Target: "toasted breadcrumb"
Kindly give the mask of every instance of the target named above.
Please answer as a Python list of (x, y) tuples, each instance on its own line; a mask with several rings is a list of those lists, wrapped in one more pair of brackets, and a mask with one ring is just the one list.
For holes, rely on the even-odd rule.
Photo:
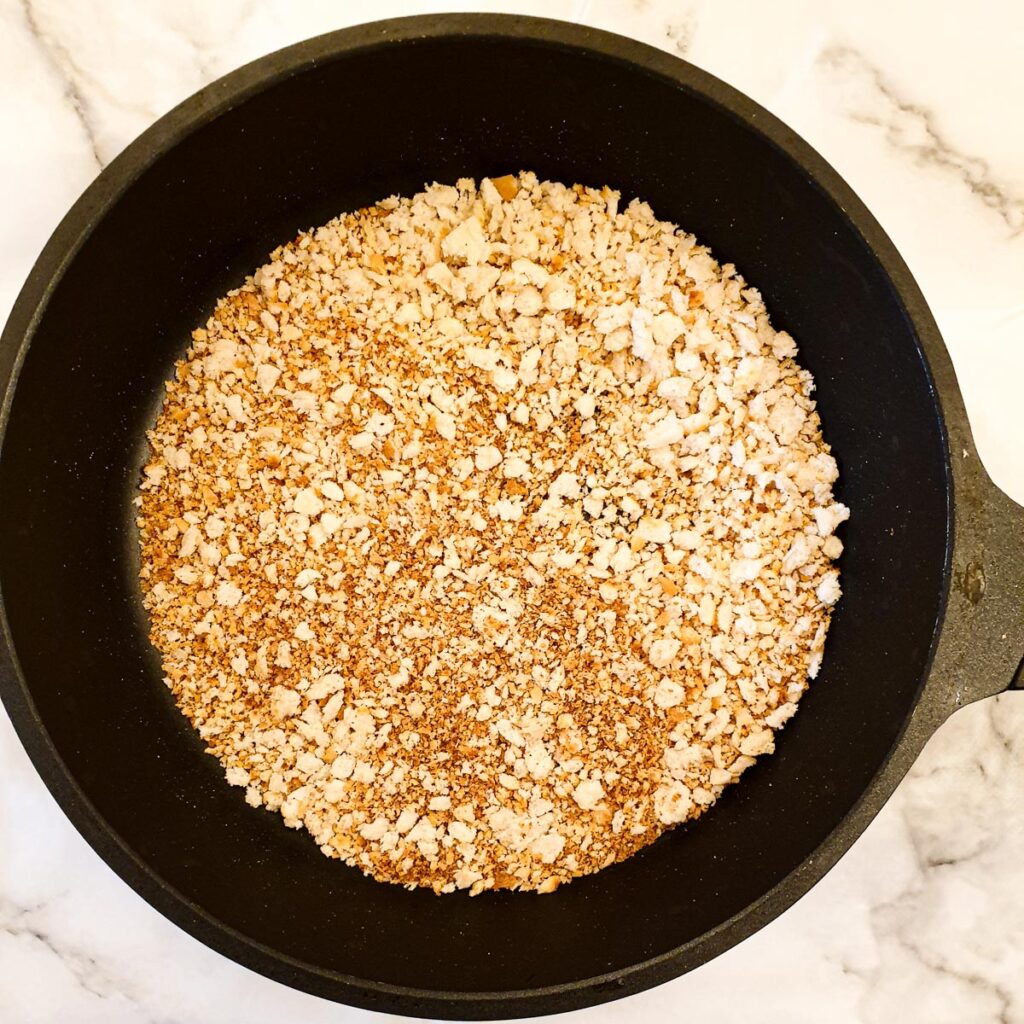
[(152, 632), (173, 696), (246, 799), (309, 831), (325, 852), (386, 881), (436, 890), (514, 888), (543, 891), (627, 857), (677, 823), (696, 818), (773, 743), (820, 664), (831, 607), (839, 597), (836, 528), (850, 513), (832, 497), (838, 469), (821, 435), (810, 375), (796, 364), (794, 339), (773, 329), (759, 293), (689, 236), (636, 200), (620, 211), (617, 192), (548, 182), (523, 174), (430, 187), (411, 199), (393, 197), (300, 235), (219, 302), (169, 382), (140, 487), (141, 576)]

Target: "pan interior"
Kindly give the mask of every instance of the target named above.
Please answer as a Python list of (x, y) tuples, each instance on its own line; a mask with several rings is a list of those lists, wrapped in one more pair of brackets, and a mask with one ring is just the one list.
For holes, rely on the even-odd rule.
[[(927, 371), (906, 313), (872, 253), (808, 173), (738, 119), (687, 88), (594, 54), (523, 40), (455, 37), (356, 52), (308, 65), (195, 129), (124, 191), (66, 269), (38, 324), (12, 401), (0, 468), (0, 582), (16, 653), (43, 725), (72, 776), (110, 826), (150, 869), (192, 903), (246, 937), (319, 970), (441, 992), (496, 991), (569, 983), (636, 964), (695, 939), (749, 905), (805, 860), (851, 808), (886, 758), (914, 704), (923, 677), (943, 585), (947, 485), (942, 427)], [(215, 299), (295, 232), (392, 193), (411, 194), (425, 182), (522, 170), (563, 181), (613, 185), (693, 232), (764, 292), (774, 323), (797, 337), (801, 362), (815, 374), (824, 429), (842, 468), (838, 497), (853, 508), (842, 565), (845, 594), (832, 625), (823, 671), (778, 746), (694, 826), (671, 833), (633, 859), (546, 896), (508, 894), (444, 897), (379, 884), (322, 856), (309, 837), (246, 805), (171, 703), (148, 645), (135, 580), (135, 535), (129, 506), (162, 382)]]

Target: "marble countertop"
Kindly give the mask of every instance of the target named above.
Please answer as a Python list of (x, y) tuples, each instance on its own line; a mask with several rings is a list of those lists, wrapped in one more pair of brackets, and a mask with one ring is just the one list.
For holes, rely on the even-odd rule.
[[(51, 228), (98, 171), (146, 126), (201, 85), (254, 57), (314, 34), (377, 17), (451, 9), (514, 11), (581, 21), (627, 34), (685, 57), (748, 93), (799, 131), (844, 175), (890, 233), (924, 290), (952, 353), (981, 456), (997, 484), (1024, 504), (1024, 442), (1019, 393), (1024, 374), (1024, 140), (1018, 108), (1024, 95), (1024, 5), (1007, 0), (911, 2), (830, 0), (531, 0), (461, 4), (347, 0), (0, 0), (0, 317), (4, 317)], [(962, 709), (939, 731), (882, 813), (836, 868), (800, 903), (748, 941), (684, 978), (624, 1001), (568, 1015), (580, 1024), (692, 1019), (797, 1024), (1013, 1024), (1024, 1021), (1024, 693), (1013, 693)], [(288, 990), (215, 954), (165, 920), (112, 873), (63, 818), (0, 712), (0, 1020), (14, 1024), (266, 1024), (283, 1021), (368, 1023), (373, 1015)]]

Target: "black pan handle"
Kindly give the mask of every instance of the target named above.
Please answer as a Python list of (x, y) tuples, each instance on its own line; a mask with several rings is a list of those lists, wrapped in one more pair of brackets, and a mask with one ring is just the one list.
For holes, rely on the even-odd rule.
[(1024, 509), (993, 484), (974, 452), (963, 451), (965, 463), (958, 472), (953, 568), (945, 626), (936, 655), (933, 678), (942, 679), (948, 690), (948, 710), (1013, 688), (1024, 689)]

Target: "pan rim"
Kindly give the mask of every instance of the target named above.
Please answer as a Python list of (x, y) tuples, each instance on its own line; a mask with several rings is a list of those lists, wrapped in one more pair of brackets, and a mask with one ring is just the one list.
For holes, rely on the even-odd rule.
[(94, 807), (55, 749), (38, 713), (18, 660), (0, 593), (0, 694), (30, 759), (64, 814), (114, 872), (158, 911), (206, 945), (259, 973), (313, 994), (366, 1008), (420, 1016), (451, 1015), (486, 1018), (557, 1012), (600, 1003), (662, 983), (713, 958), (744, 939), (796, 902), (838, 861), (886, 801), (935, 727), (947, 716), (945, 706), (925, 700), (933, 680), (932, 666), (946, 614), (953, 551), (954, 497), (961, 461), (950, 459), (951, 441), (974, 453), (965, 412), (948, 353), (916, 282), (888, 236), (838, 173), (788, 126), (743, 94), (687, 62), (632, 39), (574, 23), (516, 15), (458, 14), (412, 16), (340, 29), (265, 55), (208, 85), (179, 104), (138, 137), (101, 172), (61, 221), (33, 266), (0, 337), (0, 454), (20, 367), (53, 292), (97, 223), (141, 175), (198, 128), (267, 88), (323, 62), (374, 49), (449, 37), (505, 39), (578, 52), (624, 65), (695, 94), (781, 151), (839, 210), (874, 255), (901, 304), (918, 343), (940, 418), (947, 485), (944, 584), (928, 659), (913, 708), (893, 746), (855, 805), (815, 851), (760, 898), (710, 931), (660, 955), (605, 974), (540, 988), (478, 992), (443, 992), (357, 978), (294, 959), (248, 937), (201, 909), (147, 866)]

